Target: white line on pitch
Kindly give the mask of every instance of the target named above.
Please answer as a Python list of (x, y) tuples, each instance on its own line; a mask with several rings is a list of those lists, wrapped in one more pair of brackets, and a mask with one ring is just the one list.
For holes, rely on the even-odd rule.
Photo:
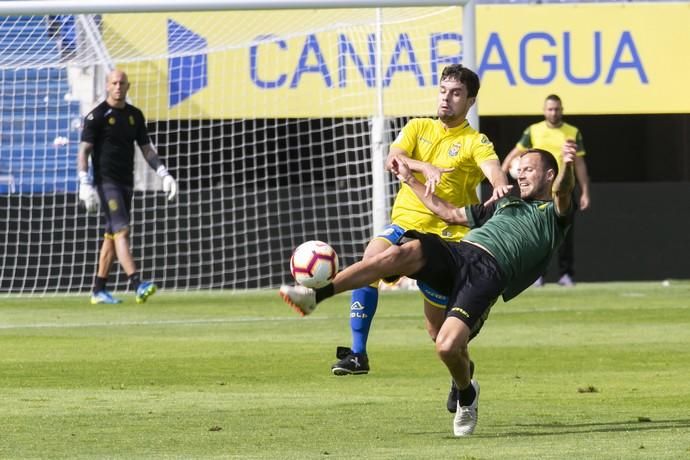
[[(17, 329), (63, 328), (113, 327), (134, 326), (182, 325), (241, 323), (265, 321), (290, 321), (305, 320), (304, 318), (296, 317), (243, 317), (241, 318), (213, 319), (168, 320), (138, 321), (116, 322), (84, 323), (46, 323), (24, 324), (0, 324), (0, 330)], [(318, 317), (316, 318), (309, 318), (308, 321), (332, 319), (328, 317)]]

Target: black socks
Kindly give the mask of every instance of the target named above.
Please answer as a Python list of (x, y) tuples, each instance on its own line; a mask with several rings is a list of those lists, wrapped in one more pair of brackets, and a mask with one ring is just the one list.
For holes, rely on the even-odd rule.
[(470, 383), (466, 388), (459, 390), (459, 400), (461, 406), (470, 406), (474, 400), (476, 396), (476, 391), (473, 385)]
[(136, 291), (139, 286), (141, 283), (141, 281), (138, 273), (134, 273), (128, 276), (129, 283), (132, 290)]
[(94, 279), (93, 290), (94, 293), (104, 290), (105, 290), (106, 285), (107, 281), (107, 278), (103, 278), (99, 277), (96, 275)]
[(325, 299), (330, 297), (334, 295), (334, 287), (332, 283), (329, 283), (329, 284), (321, 288), (319, 288), (315, 289), (316, 296), (316, 303), (318, 303)]

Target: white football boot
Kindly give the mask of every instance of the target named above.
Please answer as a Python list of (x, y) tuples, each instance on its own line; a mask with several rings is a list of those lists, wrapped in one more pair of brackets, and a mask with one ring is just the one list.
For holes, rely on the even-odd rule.
[(292, 286), (284, 285), (280, 288), (279, 293), (283, 300), (301, 315), (304, 316), (311, 314), (316, 308), (316, 299), (315, 292), (313, 289), (302, 286)]
[(471, 379), (471, 384), (474, 388), (476, 393), (474, 400), (469, 406), (461, 406), (460, 400), (458, 401), (457, 409), (454, 420), (454, 436), (466, 436), (472, 434), (476, 426), (478, 418), (478, 402), (480, 389), (477, 381)]

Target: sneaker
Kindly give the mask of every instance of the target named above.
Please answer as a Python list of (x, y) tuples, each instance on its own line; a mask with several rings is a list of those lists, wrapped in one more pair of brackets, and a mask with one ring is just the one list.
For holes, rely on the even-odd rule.
[(544, 280), (543, 276), (541, 276), (531, 285), (534, 287), (543, 287), (545, 283)]
[(476, 426), (478, 418), (478, 402), (480, 389), (477, 381), (471, 379), (471, 384), (474, 388), (476, 392), (476, 395), (473, 402), (468, 406), (461, 406), (460, 400), (458, 402), (456, 415), (455, 415), (453, 427), (455, 436), (466, 436), (472, 434)]
[(459, 398), (459, 391), (453, 379), (451, 379), (451, 386), (448, 394), (447, 401), (447, 410), (451, 413), (457, 413), (457, 406)]
[[(451, 387), (447, 399), (447, 410), (451, 413), (456, 413), (457, 409), (457, 405), (459, 398), (459, 391), (453, 379), (451, 379)], [(470, 360), (470, 378), (472, 379), (474, 375), (474, 371), (475, 367), (474, 362)]]
[(370, 369), (367, 355), (363, 353), (353, 353), (351, 349), (346, 347), (338, 347), (336, 353), (336, 357), (340, 360), (331, 366), (331, 370), (333, 374), (338, 376), (347, 375), (352, 375), (367, 374)]
[(135, 299), (137, 304), (141, 304), (145, 303), (147, 299), (157, 291), (157, 287), (154, 283), (150, 282), (142, 282), (139, 286), (136, 291), (136, 295)]
[(292, 286), (284, 285), (280, 288), (279, 293), (283, 300), (302, 316), (310, 315), (316, 308), (316, 299), (315, 292), (313, 289), (302, 286)]
[(122, 303), (122, 300), (114, 298), (111, 293), (105, 290), (102, 290), (97, 292), (92, 293), (91, 300), (90, 298), (90, 303), (95, 305), (98, 304), (117, 304)]
[(571, 287), (575, 285), (575, 283), (571, 276), (570, 276), (566, 273), (559, 279), (558, 284), (558, 285), (566, 287)]

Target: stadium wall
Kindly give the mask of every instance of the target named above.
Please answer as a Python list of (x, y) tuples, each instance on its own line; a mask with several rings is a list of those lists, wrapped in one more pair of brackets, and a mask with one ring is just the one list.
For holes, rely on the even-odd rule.
[[(583, 135), (588, 171), (592, 182), (606, 183), (619, 182), (641, 183), (690, 181), (690, 105), (686, 114), (572, 115), (569, 110), (570, 104), (569, 99), (563, 99), (564, 111), (564, 119), (579, 128)], [(532, 116), (480, 117), (481, 129), (492, 141), (498, 154), (502, 159), (514, 147), (526, 127), (543, 119), (541, 112), (543, 101), (535, 101)], [(592, 203), (596, 207), (597, 195)]]
[[(589, 211), (578, 214), (575, 229), (575, 268), (577, 281), (596, 281), (690, 279), (690, 269), (687, 255), (688, 249), (688, 230), (690, 223), (690, 182), (680, 183), (595, 183), (592, 187), (595, 203)], [(551, 277), (546, 279), (555, 281), (555, 270), (550, 270)]]
[[(575, 235), (577, 281), (614, 281), (690, 279), (690, 266), (683, 254), (687, 249), (687, 230), (690, 224), (690, 183), (594, 183), (591, 188), (597, 204), (589, 211), (578, 215)], [(268, 272), (273, 273), (270, 282), (275, 285), (285, 281), (289, 254), (283, 254), (281, 266), (270, 266), (271, 259), (262, 260), (260, 246), (290, 247), (294, 229), (285, 212), (277, 214), (265, 208), (260, 240), (239, 241), (237, 235), (245, 234), (241, 228), (234, 228), (245, 220), (226, 198), (234, 193), (216, 188), (203, 197), (195, 196), (195, 192), (182, 194), (180, 212), (184, 212), (186, 201), (224, 209), (224, 215), (213, 221), (208, 210), (201, 210), (202, 226), (185, 226), (191, 217), (183, 215), (171, 216), (180, 223), (174, 235), (163, 234), (135, 219), (133, 233), (144, 236), (143, 244), (136, 248), (135, 257), (147, 261), (143, 271), (163, 287), (173, 287), (170, 280), (187, 279), (186, 267), (201, 267), (188, 284), (178, 285), (178, 289), (196, 289), (213, 285), (236, 289), (257, 288), (256, 280)], [(97, 241), (74, 236), (75, 229), (83, 228), (87, 217), (74, 206), (64, 206), (69, 194), (50, 197), (0, 196), (0, 209), (21, 209), (13, 201), (22, 200), (23, 208), (38, 213), (52, 212), (49, 226), (44, 216), (14, 215), (8, 227), (0, 230), (9, 243), (4, 248), (22, 248), (15, 254), (6, 254), (7, 263), (0, 268), (0, 292), (44, 290), (68, 291), (72, 286), (90, 283), (93, 273), (90, 265), (84, 263), (84, 258), (98, 251)], [(333, 200), (315, 208), (323, 214), (315, 220), (322, 228), (318, 229), (336, 248), (342, 243), (330, 229), (337, 228), (341, 218), (352, 210)], [(201, 245), (217, 249), (212, 261), (182, 260), (201, 256)], [(156, 255), (167, 241), (182, 241), (165, 257)], [(269, 203), (277, 200), (258, 190), (251, 196), (259, 203)], [(145, 203), (137, 193), (134, 207), (164, 205), (149, 197)], [(298, 196), (298, 192), (287, 187), (277, 193)], [(222, 278), (223, 273), (241, 273), (242, 277)], [(555, 271), (551, 269), (546, 281), (554, 281)], [(356, 262), (351, 258), (343, 261), (344, 266)], [(31, 271), (42, 266), (38, 277)], [(56, 252), (50, 245), (59, 245), (61, 250)], [(49, 232), (51, 239), (42, 238)], [(296, 208), (302, 203), (292, 203)]]
[[(242, 38), (251, 41), (248, 47), (218, 48), (218, 43), (237, 43), (236, 28), (211, 29), (205, 19), (190, 13), (138, 15), (104, 15), (104, 41), (119, 66), (126, 69), (135, 83), (131, 95), (150, 119), (221, 119), (350, 116), (368, 116), (375, 112), (376, 90), (365, 62), (374, 55), (355, 37), (364, 31), (342, 33), (326, 30), (313, 30), (306, 35), (284, 33), (283, 23), (300, 24), (303, 12), (268, 12), (226, 12), (216, 15), (227, 23), (259, 23)], [(493, 116), (530, 115), (547, 93), (559, 93), (567, 102), (571, 114), (688, 113), (687, 91), (684, 76), (690, 73), (685, 44), (690, 43), (690, 9), (687, 2), (667, 3), (592, 3), (478, 5), (476, 15), (476, 70), (481, 76), (483, 89), (479, 99), (479, 114)], [(386, 117), (433, 114), (438, 74), (446, 63), (459, 62), (463, 54), (461, 7), (432, 24), (403, 23), (386, 26), (390, 38), (382, 49), (384, 80), (384, 109)], [(193, 91), (181, 97), (175, 92), (176, 84), (160, 85), (174, 78), (176, 69), (165, 59), (171, 23), (197, 40), (186, 45), (206, 71), (194, 71)], [(273, 100), (280, 98), (282, 104), (255, 104), (268, 96)], [(226, 92), (229, 77), (239, 93)], [(145, 55), (147, 66), (138, 65), (142, 58), (124, 52)], [(346, 64), (357, 58), (356, 70)], [(324, 11), (322, 21), (333, 21)], [(133, 32), (134, 25), (147, 33)], [(344, 97), (355, 103), (341, 104)], [(127, 37), (127, 47), (122, 47), (123, 37)]]

